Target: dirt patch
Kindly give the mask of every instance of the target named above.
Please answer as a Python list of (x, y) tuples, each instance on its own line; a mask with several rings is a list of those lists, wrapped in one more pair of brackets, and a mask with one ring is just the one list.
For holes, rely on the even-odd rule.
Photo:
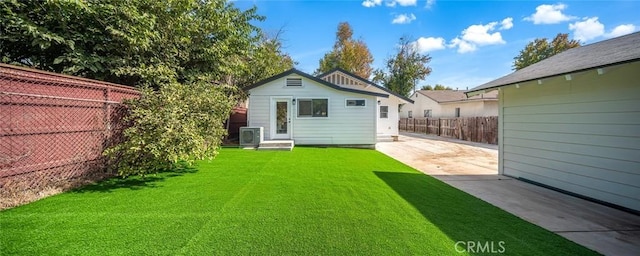
[(35, 180), (44, 180), (37, 176), (42, 174), (35, 172), (34, 173), (23, 175), (14, 179), (6, 178), (1, 181), (0, 188), (0, 210), (3, 210), (26, 204), (51, 196), (58, 194), (96, 182), (114, 176), (104, 173), (94, 173), (68, 178), (54, 178), (58, 176), (53, 176), (40, 182), (32, 182)]

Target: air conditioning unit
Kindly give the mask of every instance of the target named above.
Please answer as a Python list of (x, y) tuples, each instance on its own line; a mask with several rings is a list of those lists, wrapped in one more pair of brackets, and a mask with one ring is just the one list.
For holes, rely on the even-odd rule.
[(263, 142), (263, 127), (240, 127), (240, 145), (244, 147), (255, 147), (259, 146), (259, 144)]

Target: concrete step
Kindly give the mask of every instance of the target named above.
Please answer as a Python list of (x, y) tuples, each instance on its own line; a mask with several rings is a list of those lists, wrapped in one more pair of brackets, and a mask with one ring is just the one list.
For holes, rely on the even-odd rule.
[(293, 149), (294, 145), (294, 141), (292, 140), (272, 140), (270, 141), (264, 141), (259, 145), (257, 149), (260, 150), (286, 150), (290, 151)]

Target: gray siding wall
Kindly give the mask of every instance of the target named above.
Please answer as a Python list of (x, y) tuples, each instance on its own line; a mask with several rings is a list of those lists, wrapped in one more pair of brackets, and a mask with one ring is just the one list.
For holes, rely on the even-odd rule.
[(502, 124), (501, 141), (500, 171), (507, 175), (524, 178), (568, 191), (640, 211), (640, 71), (640, 63), (631, 63), (604, 69), (605, 73), (600, 75), (594, 70), (573, 74), (569, 82), (563, 77), (556, 77), (543, 80), (541, 85), (537, 81), (520, 84), (520, 89), (514, 86), (504, 87), (500, 93), (501, 101), (500, 117)]

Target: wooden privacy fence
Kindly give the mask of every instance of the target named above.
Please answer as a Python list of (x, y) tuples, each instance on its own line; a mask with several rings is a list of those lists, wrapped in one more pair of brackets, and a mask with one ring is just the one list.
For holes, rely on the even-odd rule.
[(399, 121), (399, 130), (404, 131), (429, 134), (469, 141), (493, 144), (497, 144), (498, 126), (498, 116), (490, 117), (473, 117), (451, 118), (401, 118)]
[(140, 92), (133, 88), (104, 82), (0, 64), (0, 197), (4, 197), (0, 207), (7, 206), (7, 197), (26, 192), (39, 194), (44, 189), (69, 186), (69, 181), (79, 177), (91, 178), (104, 172), (103, 149), (120, 141), (122, 132), (125, 127), (123, 120), (126, 110), (121, 103), (124, 99), (139, 97)]

